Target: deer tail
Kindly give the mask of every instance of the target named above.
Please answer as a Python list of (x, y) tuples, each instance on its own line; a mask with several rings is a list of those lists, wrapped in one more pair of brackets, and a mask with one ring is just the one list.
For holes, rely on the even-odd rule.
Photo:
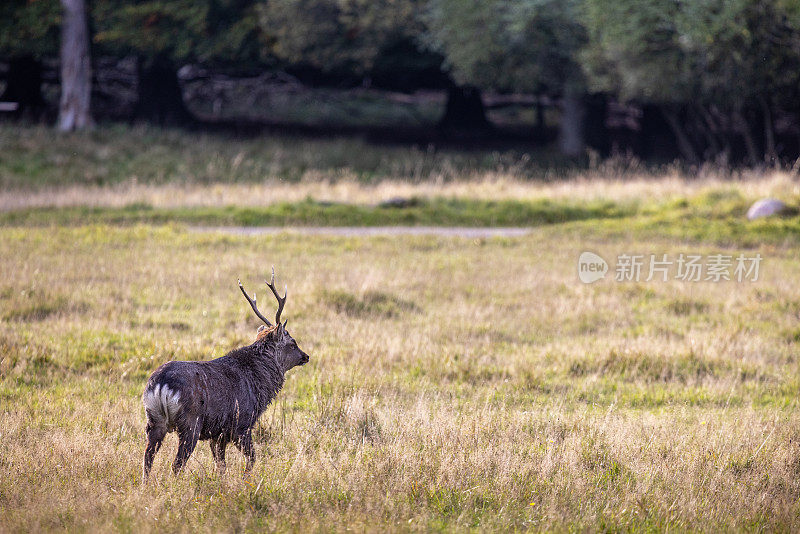
[(165, 384), (156, 384), (145, 390), (142, 398), (148, 420), (151, 424), (164, 427), (168, 430), (175, 426), (176, 417), (180, 410), (180, 392), (172, 390)]

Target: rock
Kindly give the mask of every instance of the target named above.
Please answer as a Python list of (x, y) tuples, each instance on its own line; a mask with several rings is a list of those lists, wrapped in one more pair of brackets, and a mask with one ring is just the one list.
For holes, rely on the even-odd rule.
[(392, 197), (380, 203), (378, 207), (385, 208), (404, 208), (417, 206), (419, 204), (419, 200), (416, 198)]
[(748, 209), (747, 216), (748, 220), (753, 220), (759, 218), (783, 214), (787, 211), (787, 207), (785, 203), (779, 200), (772, 198), (765, 198), (757, 201)]

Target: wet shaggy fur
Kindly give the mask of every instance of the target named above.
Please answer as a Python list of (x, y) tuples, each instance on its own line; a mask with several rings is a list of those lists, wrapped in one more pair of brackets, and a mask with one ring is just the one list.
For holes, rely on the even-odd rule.
[(251, 345), (234, 350), (220, 358), (205, 362), (171, 361), (158, 368), (149, 379), (142, 397), (147, 417), (147, 446), (144, 458), (144, 478), (148, 476), (154, 457), (168, 432), (177, 431), (179, 438), (179, 449), (173, 464), (173, 471), (177, 473), (182, 469), (199, 440), (211, 440), (211, 451), (220, 473), (225, 470), (225, 449), (228, 443), (233, 442), (246, 458), (248, 472), (255, 458), (252, 442), (251, 430), (258, 418), (278, 393), (284, 384), (284, 373), (294, 366), (306, 364), (308, 357), (298, 346), (282, 325), (274, 328), (260, 330), (257, 340)]
[(278, 327), (276, 326), (271, 327), (261, 326), (258, 331), (257, 336), (257, 341), (262, 339), (266, 337), (275, 331)]

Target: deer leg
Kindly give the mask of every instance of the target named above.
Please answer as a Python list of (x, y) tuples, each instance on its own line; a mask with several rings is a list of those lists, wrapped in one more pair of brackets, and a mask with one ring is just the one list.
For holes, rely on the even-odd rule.
[(166, 428), (161, 425), (155, 425), (150, 422), (148, 422), (146, 430), (147, 434), (147, 445), (144, 456), (143, 467), (143, 481), (147, 480), (150, 471), (152, 467), (153, 460), (155, 455), (161, 447), (163, 440), (166, 434)]
[(196, 446), (199, 436), (198, 428), (199, 426), (199, 420), (192, 425), (188, 425), (178, 430), (179, 440), (179, 446), (177, 454), (173, 464), (173, 471), (176, 475), (179, 474)]
[(219, 438), (211, 439), (210, 444), (211, 452), (220, 476), (224, 474), (226, 470), (225, 455), (225, 451), (227, 443), (224, 437), (220, 436)]
[(245, 472), (245, 476), (250, 472), (255, 461), (255, 453), (252, 441), (252, 437), (251, 430), (247, 430), (246, 433), (240, 436), (235, 443), (237, 447), (245, 457), (246, 461)]

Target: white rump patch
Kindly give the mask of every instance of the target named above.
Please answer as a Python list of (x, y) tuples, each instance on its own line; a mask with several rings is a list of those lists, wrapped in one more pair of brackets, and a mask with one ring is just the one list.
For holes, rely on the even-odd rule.
[(155, 422), (164, 424), (169, 429), (174, 426), (176, 416), (180, 409), (179, 398), (180, 400), (180, 392), (171, 390), (167, 385), (157, 384), (155, 387), (146, 391), (143, 396), (143, 401), (147, 415)]

